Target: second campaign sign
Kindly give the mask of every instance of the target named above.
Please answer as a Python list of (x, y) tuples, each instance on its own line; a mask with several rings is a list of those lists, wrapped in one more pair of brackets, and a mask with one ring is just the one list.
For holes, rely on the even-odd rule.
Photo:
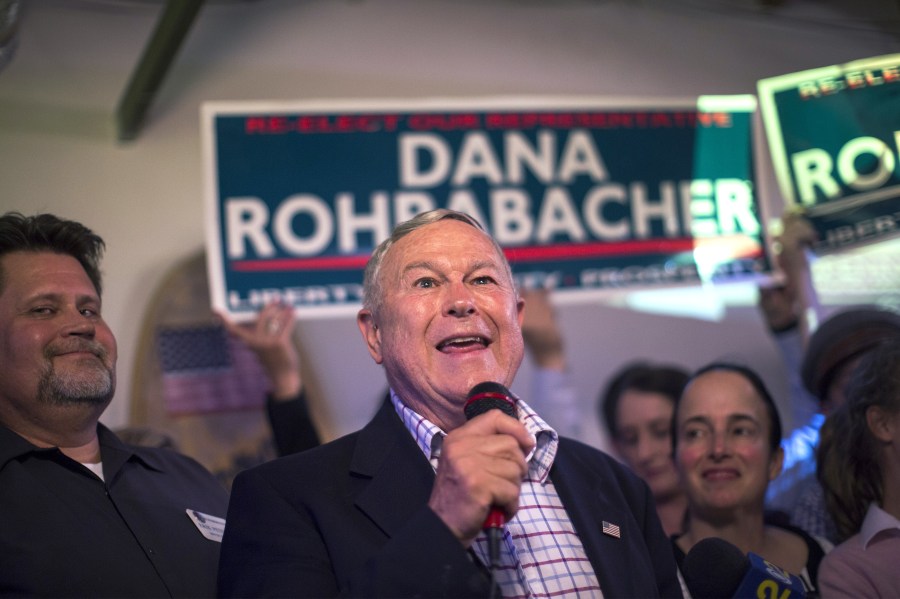
[(761, 110), (776, 172), (786, 203), (802, 209), (819, 234), (815, 249), (824, 253), (883, 239), (900, 233), (900, 81), (900, 54), (893, 54), (761, 80), (758, 84)]
[(520, 287), (541, 287), (569, 292), (744, 277), (767, 270), (753, 183), (751, 121), (756, 101), (750, 96), (705, 97), (689, 102), (607, 102), (591, 99), (489, 99), (466, 101), (388, 101), (272, 104), (208, 104), (203, 107), (209, 273), (214, 306), (240, 318), (249, 318), (275, 297), (297, 307), (300, 315), (344, 313), (360, 307), (362, 270), (374, 247), (388, 236), (395, 225), (423, 211), (441, 207), (463, 211), (478, 219), (505, 249)]

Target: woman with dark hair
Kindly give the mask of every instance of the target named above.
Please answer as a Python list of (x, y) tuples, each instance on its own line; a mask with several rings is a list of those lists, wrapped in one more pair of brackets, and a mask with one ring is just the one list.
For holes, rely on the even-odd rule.
[(865, 357), (852, 376), (845, 394), (846, 403), (826, 421), (823, 427), (817, 456), (818, 466), (817, 475), (824, 488), (826, 503), (844, 541), (824, 560), (819, 579), (823, 597), (900, 597), (900, 453), (900, 341), (894, 340), (878, 347)]
[(675, 403), (688, 379), (688, 372), (673, 366), (660, 366), (638, 361), (626, 366), (614, 376), (600, 397), (599, 405), (601, 419), (605, 422), (614, 446), (619, 456), (650, 488), (657, 506), (657, 512), (666, 533), (671, 535), (682, 531), (687, 502), (672, 461), (671, 421)]
[(752, 552), (800, 577), (809, 591), (814, 589), (819, 562), (831, 547), (827, 541), (816, 539), (799, 529), (765, 521), (764, 501), (768, 484), (781, 472), (783, 453), (780, 443), (782, 433), (780, 420), (775, 403), (760, 377), (747, 367), (728, 363), (713, 363), (699, 370), (692, 376), (676, 406), (673, 421), (673, 439), (675, 464), (688, 499), (688, 524), (683, 534), (673, 539), (678, 563), (697, 542), (710, 537), (722, 538), (739, 548), (742, 553)]

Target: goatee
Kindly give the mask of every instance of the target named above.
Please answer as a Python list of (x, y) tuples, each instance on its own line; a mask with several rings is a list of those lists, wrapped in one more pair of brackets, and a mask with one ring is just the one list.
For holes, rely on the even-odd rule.
[(80, 367), (77, 372), (59, 372), (54, 368), (53, 361), (48, 359), (46, 367), (42, 373), (38, 385), (38, 399), (44, 403), (61, 406), (82, 404), (93, 405), (105, 405), (112, 399), (115, 388), (114, 374), (110, 368), (106, 366), (107, 360), (107, 352), (98, 345), (95, 349), (96, 359), (85, 365)]

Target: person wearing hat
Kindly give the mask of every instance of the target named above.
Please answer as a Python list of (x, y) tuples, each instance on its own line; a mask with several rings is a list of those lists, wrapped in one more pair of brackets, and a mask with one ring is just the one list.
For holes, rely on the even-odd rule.
[(783, 473), (769, 486), (765, 504), (771, 512), (785, 514), (790, 523), (832, 541), (837, 539), (837, 531), (825, 510), (821, 487), (815, 479), (814, 451), (819, 439), (819, 430), (827, 415), (844, 403), (844, 391), (851, 373), (862, 357), (883, 339), (900, 334), (900, 314), (877, 306), (857, 306), (845, 308), (825, 318), (813, 281), (807, 252), (817, 235), (809, 221), (800, 212), (786, 212), (782, 217), (783, 230), (777, 238), (778, 253), (775, 258), (784, 278), (784, 285), (760, 288), (760, 310), (791, 376), (791, 421), (793, 425), (782, 444), (785, 456)]
[[(891, 339), (900, 339), (900, 313), (877, 306), (861, 306), (841, 310), (830, 317), (811, 335), (801, 367), (801, 375), (805, 388), (819, 400), (819, 411), (826, 417), (844, 405), (846, 389), (852, 374), (862, 359), (881, 343)], [(797, 502), (790, 513), (790, 522), (815, 535), (822, 536), (835, 542), (839, 539), (838, 530), (827, 511), (822, 487), (815, 478), (810, 478), (805, 484)]]
[(822, 597), (900, 597), (900, 571), (897, 567), (897, 558), (900, 553), (900, 338), (871, 349), (855, 370), (846, 388), (846, 402), (828, 418), (822, 429), (820, 445), (817, 451), (817, 474), (824, 490), (827, 504), (844, 541), (822, 561), (818, 582)]
[(844, 394), (850, 375), (863, 356), (881, 342), (900, 336), (900, 313), (877, 306), (861, 306), (843, 310), (833, 315), (817, 329), (810, 339), (801, 368), (801, 376), (807, 390), (819, 399), (821, 411), (827, 416), (846, 402)]

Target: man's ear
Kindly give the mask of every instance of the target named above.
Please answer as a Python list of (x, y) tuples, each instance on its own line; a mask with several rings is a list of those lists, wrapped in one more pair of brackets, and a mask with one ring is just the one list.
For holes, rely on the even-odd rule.
[(357, 319), (357, 323), (372, 358), (378, 364), (382, 364), (383, 360), (381, 341), (381, 332), (370, 310), (363, 309), (358, 312)]

